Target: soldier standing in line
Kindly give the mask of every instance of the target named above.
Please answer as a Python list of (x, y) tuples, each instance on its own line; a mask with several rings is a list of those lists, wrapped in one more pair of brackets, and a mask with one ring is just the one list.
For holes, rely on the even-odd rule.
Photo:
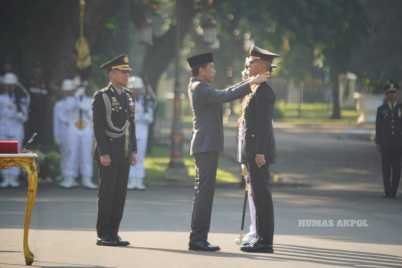
[(398, 85), (393, 83), (388, 83), (384, 89), (385, 97), (384, 104), (377, 108), (376, 127), (376, 136), (375, 141), (382, 158), (382, 172), (384, 188), (384, 198), (391, 198), (395, 199), (397, 194), (401, 173), (402, 140), (402, 105), (397, 102), (396, 98)]
[(71, 112), (74, 108), (75, 104), (74, 97), (75, 87), (74, 82), (70, 79), (65, 79), (62, 83), (61, 90), (63, 95), (62, 98), (55, 103), (53, 111), (53, 132), (55, 143), (58, 145), (60, 154), (60, 161), (61, 175), (62, 179), (59, 185), (63, 188), (70, 188), (78, 186), (78, 184), (75, 180), (74, 176), (69, 165), (71, 161), (72, 149), (69, 143), (68, 129), (72, 123), (70, 116)]
[(131, 70), (127, 55), (121, 55), (101, 65), (101, 68), (106, 70), (108, 75), (109, 83), (106, 87), (95, 92), (93, 99), (93, 123), (96, 142), (96, 148), (94, 157), (99, 164), (99, 170), (100, 182), (98, 200), (97, 235), (98, 236), (96, 244), (100, 246), (127, 246), (131, 243), (122, 239), (118, 234), (123, 213), (127, 190), (127, 186), (130, 164), (135, 165), (137, 149), (135, 135), (133, 101), (130, 92), (126, 89)]

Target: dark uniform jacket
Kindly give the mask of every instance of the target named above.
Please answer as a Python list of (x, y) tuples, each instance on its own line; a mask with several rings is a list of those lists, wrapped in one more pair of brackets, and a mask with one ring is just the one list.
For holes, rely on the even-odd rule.
[(221, 152), (223, 149), (223, 121), (222, 117), (223, 113), (222, 103), (234, 100), (249, 93), (250, 89), (248, 82), (243, 82), (232, 86), (224, 90), (219, 90), (214, 88), (209, 84), (201, 81), (193, 77), (190, 81), (188, 89), (188, 94), (193, 116), (193, 130), (190, 148), (190, 153), (191, 155), (204, 152)]
[(275, 99), (275, 95), (271, 87), (266, 83), (261, 83), (256, 92), (246, 97), (248, 98), (246, 103), (243, 107), (243, 119), (240, 126), (243, 130), (240, 137), (241, 155), (241, 162), (246, 163), (248, 159), (254, 159), (256, 154), (264, 154), (268, 163), (274, 163), (276, 154), (275, 149), (275, 141), (272, 121), (273, 117), (273, 110)]
[(124, 90), (119, 95), (110, 83), (108, 86), (95, 92), (93, 99), (93, 124), (96, 143), (96, 156), (103, 155), (111, 155), (111, 144), (114, 139), (125, 139), (125, 149), (126, 153), (136, 152), (137, 150), (135, 135), (134, 114), (134, 105), (130, 91)]
[(49, 113), (49, 94), (46, 85), (33, 82), (31, 87), (29, 87), (29, 92), (31, 100), (30, 102), (28, 122), (27, 120), (26, 125), (26, 138), (29, 138), (36, 132), (38, 135), (36, 139), (39, 144), (45, 145), (49, 142), (51, 135), (51, 128), (49, 125), (51, 113)]
[(402, 147), (402, 104), (395, 104), (394, 109), (391, 109), (386, 101), (384, 104), (377, 108), (376, 125), (376, 135), (375, 142), (379, 145), (384, 148), (397, 147)]

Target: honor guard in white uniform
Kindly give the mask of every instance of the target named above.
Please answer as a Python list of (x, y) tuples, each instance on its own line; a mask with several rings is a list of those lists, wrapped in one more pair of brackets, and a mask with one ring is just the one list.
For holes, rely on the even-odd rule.
[(140, 77), (133, 76), (129, 78), (128, 83), (128, 87), (132, 93), (134, 98), (135, 112), (136, 141), (137, 143), (137, 161), (136, 165), (130, 167), (129, 179), (127, 188), (132, 189), (145, 190), (144, 180), (145, 176), (145, 171), (144, 162), (147, 148), (148, 136), (149, 125), (153, 122), (153, 110), (154, 112), (153, 102), (147, 99), (146, 100), (146, 96), (145, 87), (143, 81)]
[(92, 182), (93, 170), (93, 160), (92, 156), (93, 140), (92, 111), (92, 98), (86, 95), (87, 83), (86, 81), (81, 82), (78, 78), (74, 80), (76, 88), (75, 99), (76, 104), (71, 114), (73, 124), (71, 126), (68, 130), (69, 141), (71, 149), (71, 160), (68, 164), (74, 178), (81, 176), (82, 186), (89, 189), (95, 189), (98, 187)]
[(66, 188), (78, 186), (76, 179), (81, 174), (82, 184), (85, 188), (95, 189), (96, 185), (92, 181), (92, 146), (93, 136), (92, 123), (91, 98), (85, 95), (85, 88), (80, 85), (78, 87), (73, 80), (63, 80), (63, 91), (68, 92), (66, 97), (55, 107), (55, 138), (59, 145), (62, 153), (62, 171), (63, 179), (59, 186)]
[[(19, 84), (17, 76), (13, 73), (6, 73), (3, 78), (3, 87), (2, 92), (0, 95), (0, 139), (11, 140), (18, 140), (19, 145), (21, 150), (24, 137), (24, 123), (28, 117), (29, 97), (28, 95)], [(10, 187), (18, 187), (19, 185), (18, 178), (20, 174), (20, 169), (15, 167), (1, 170), (3, 180), (0, 186), (1, 188)]]
[(62, 180), (60, 186), (64, 188), (70, 188), (78, 185), (77, 184), (72, 176), (70, 176), (70, 172), (67, 170), (68, 166), (67, 163), (71, 157), (70, 155), (71, 153), (70, 147), (68, 143), (68, 139), (67, 135), (70, 122), (69, 118), (66, 114), (66, 111), (71, 110), (74, 104), (73, 93), (74, 95), (75, 86), (73, 81), (69, 79), (63, 80), (61, 89), (63, 94), (62, 99), (56, 102), (54, 107), (53, 114), (53, 129), (54, 139), (56, 143), (59, 147), (60, 155), (60, 163)]

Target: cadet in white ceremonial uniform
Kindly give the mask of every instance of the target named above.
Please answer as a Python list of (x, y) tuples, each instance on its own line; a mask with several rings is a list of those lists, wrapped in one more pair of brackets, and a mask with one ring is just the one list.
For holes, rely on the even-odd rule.
[(60, 163), (62, 180), (60, 186), (64, 188), (70, 188), (78, 185), (77, 184), (74, 179), (69, 177), (69, 173), (66, 169), (67, 165), (66, 164), (69, 158), (70, 151), (67, 138), (67, 133), (68, 127), (70, 123), (69, 119), (64, 112), (70, 108), (73, 104), (72, 96), (73, 96), (75, 88), (73, 81), (69, 79), (63, 80), (61, 90), (63, 95), (61, 99), (55, 103), (53, 111), (53, 129), (54, 139), (56, 143), (59, 147), (60, 155)]
[(76, 91), (77, 84), (71, 80), (67, 79), (63, 81), (62, 90), (66, 93), (66, 97), (56, 104), (54, 113), (55, 139), (59, 145), (62, 156), (61, 159), (61, 166), (63, 179), (59, 185), (64, 188), (69, 188), (78, 186), (76, 179), (81, 174), (82, 184), (85, 188), (95, 189), (96, 185), (92, 181), (92, 148), (93, 136), (92, 123), (91, 98), (85, 95), (85, 88), (80, 85)]
[(71, 160), (68, 164), (74, 178), (77, 178), (80, 174), (82, 186), (89, 189), (95, 189), (98, 187), (92, 182), (93, 170), (93, 159), (92, 155), (93, 141), (92, 110), (92, 98), (86, 95), (87, 84), (84, 80), (82, 83), (79, 79), (75, 79), (76, 92), (75, 95), (75, 104), (71, 114), (72, 121), (73, 123), (68, 130), (68, 138), (71, 149)]
[[(24, 137), (24, 123), (28, 117), (29, 97), (23, 89), (18, 86), (19, 84), (17, 76), (13, 73), (8, 73), (4, 74), (3, 79), (2, 91), (0, 95), (0, 139), (13, 140), (17, 139), (21, 150)], [(0, 186), (1, 188), (10, 187), (18, 187), (19, 183), (18, 178), (20, 174), (20, 169), (15, 167), (11, 168), (1, 170), (3, 180)]]
[[(243, 244), (247, 244), (249, 243), (257, 238), (256, 219), (256, 211), (254, 202), (252, 194), (252, 189), (250, 186), (250, 178), (246, 171), (244, 178), (246, 185), (248, 188), (247, 194), (248, 193), (247, 199), (248, 203), (250, 219), (249, 232), (245, 235), (240, 243)], [(241, 138), (244, 134), (244, 128), (239, 127), (238, 140), (238, 160), (241, 165), (242, 170), (246, 170), (246, 167), (244, 164), (241, 164)], [(249, 79), (248, 66), (251, 59), (247, 57), (245, 61), (245, 68), (242, 72), (242, 81)]]
[(135, 76), (129, 78), (127, 87), (129, 88), (132, 93), (134, 98), (135, 112), (136, 141), (137, 143), (137, 161), (136, 165), (130, 167), (129, 179), (127, 188), (132, 189), (145, 190), (144, 179), (146, 174), (145, 173), (144, 161), (145, 159), (147, 147), (149, 126), (153, 121), (154, 102), (150, 101), (146, 99), (146, 93), (144, 84), (142, 78)]

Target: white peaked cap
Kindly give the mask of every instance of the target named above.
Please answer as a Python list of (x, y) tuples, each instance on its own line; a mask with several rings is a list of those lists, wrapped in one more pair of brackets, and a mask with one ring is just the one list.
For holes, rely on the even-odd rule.
[(3, 77), (3, 84), (8, 85), (14, 85), (18, 83), (18, 79), (16, 75), (13, 73), (10, 72), (6, 73)]
[(62, 86), (62, 91), (72, 91), (74, 90), (76, 86), (73, 80), (69, 79), (65, 79), (64, 81), (63, 79)]
[(128, 80), (127, 88), (132, 89), (132, 88), (137, 89), (139, 89), (144, 88), (144, 84), (142, 79), (140, 77), (136, 76), (131, 76)]

